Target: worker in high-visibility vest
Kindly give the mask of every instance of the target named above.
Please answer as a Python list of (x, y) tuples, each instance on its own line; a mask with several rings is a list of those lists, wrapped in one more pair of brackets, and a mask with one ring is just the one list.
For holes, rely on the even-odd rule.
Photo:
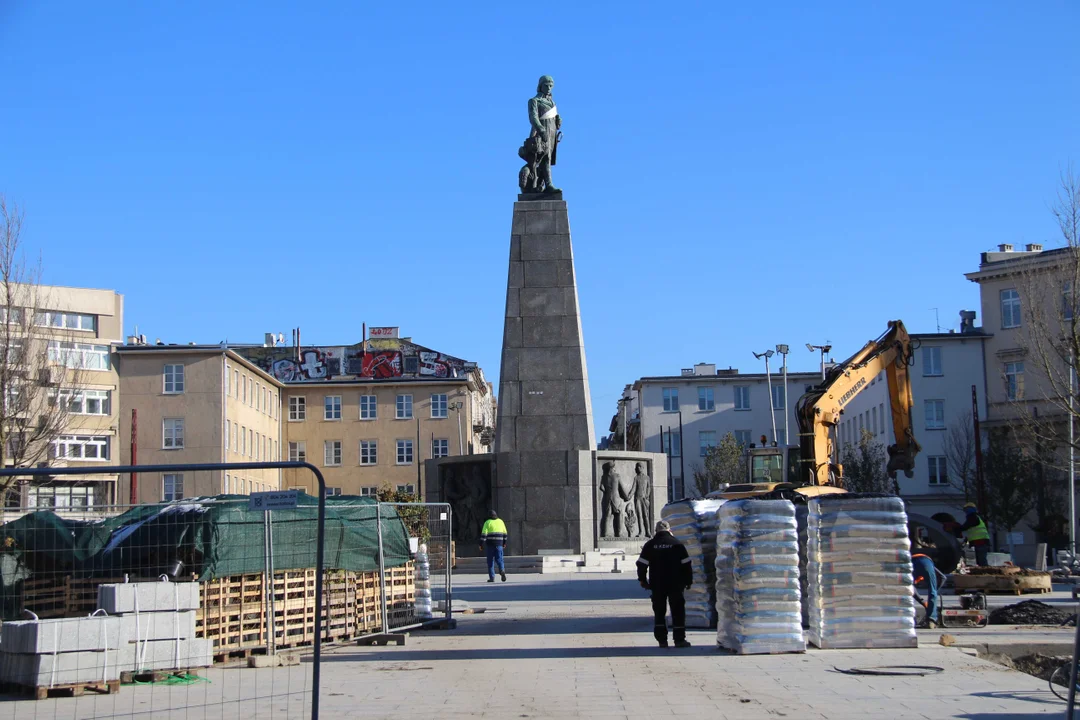
[(497, 564), (503, 583), (507, 580), (504, 562), (504, 550), (507, 544), (508, 536), (506, 525), (503, 520), (499, 518), (495, 511), (491, 511), (488, 518), (483, 526), (481, 536), (481, 550), (485, 551), (489, 578), (487, 582), (494, 582), (495, 567)]
[(978, 513), (977, 508), (974, 503), (967, 503), (964, 507), (966, 515), (965, 522), (960, 526), (967, 543), (974, 548), (976, 555), (976, 565), (981, 566), (986, 566), (988, 553), (990, 546), (990, 534), (984, 521)]

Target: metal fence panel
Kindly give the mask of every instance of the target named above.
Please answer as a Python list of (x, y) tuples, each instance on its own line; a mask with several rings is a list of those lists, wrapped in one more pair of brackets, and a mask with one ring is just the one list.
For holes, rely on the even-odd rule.
[(390, 553), (380, 553), (380, 596), (384, 633), (396, 633), (430, 624), (450, 624), (452, 609), (452, 571), (455, 549), (452, 537), (452, 512), (448, 503), (379, 503), (379, 517), (391, 515), (402, 519), (410, 538), (410, 562), (403, 566), (391, 567), (387, 564), (398, 560)]

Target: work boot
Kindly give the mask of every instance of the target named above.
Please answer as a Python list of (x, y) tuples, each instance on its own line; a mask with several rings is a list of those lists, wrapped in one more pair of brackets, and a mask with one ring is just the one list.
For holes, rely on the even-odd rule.
[(507, 577), (505, 571), (500, 571), (502, 581), (505, 582), (507, 581)]
[(668, 648), (669, 646), (667, 640), (662, 640), (657, 642), (660, 648)]
[(488, 577), (490, 578), (486, 581), (489, 583), (494, 583), (494, 577)]
[(679, 640), (675, 642), (675, 648), (686, 648), (691, 647), (691, 643), (685, 640)]

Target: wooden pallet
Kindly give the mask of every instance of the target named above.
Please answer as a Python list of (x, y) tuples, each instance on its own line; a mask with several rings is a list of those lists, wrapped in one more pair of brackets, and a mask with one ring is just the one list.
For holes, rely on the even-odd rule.
[(68, 684), (51, 686), (25, 686), (20, 684), (8, 683), (0, 685), (0, 692), (8, 694), (32, 695), (35, 700), (43, 700), (52, 696), (80, 697), (87, 691), (103, 694), (109, 694), (119, 692), (121, 682), (118, 680), (105, 682)]
[(1044, 575), (1022, 575), (1014, 573), (1004, 575), (978, 575), (956, 574), (951, 576), (954, 588), (958, 593), (976, 591), (991, 594), (1014, 594), (1018, 596), (1027, 593), (1045, 594), (1052, 591), (1051, 577), (1048, 573)]

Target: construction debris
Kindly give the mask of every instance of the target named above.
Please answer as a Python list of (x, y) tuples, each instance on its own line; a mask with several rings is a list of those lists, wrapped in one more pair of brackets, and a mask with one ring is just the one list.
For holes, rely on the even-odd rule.
[(990, 624), (1005, 625), (1060, 625), (1072, 617), (1073, 613), (1036, 600), (1030, 600), (998, 608), (991, 612), (989, 618)]

